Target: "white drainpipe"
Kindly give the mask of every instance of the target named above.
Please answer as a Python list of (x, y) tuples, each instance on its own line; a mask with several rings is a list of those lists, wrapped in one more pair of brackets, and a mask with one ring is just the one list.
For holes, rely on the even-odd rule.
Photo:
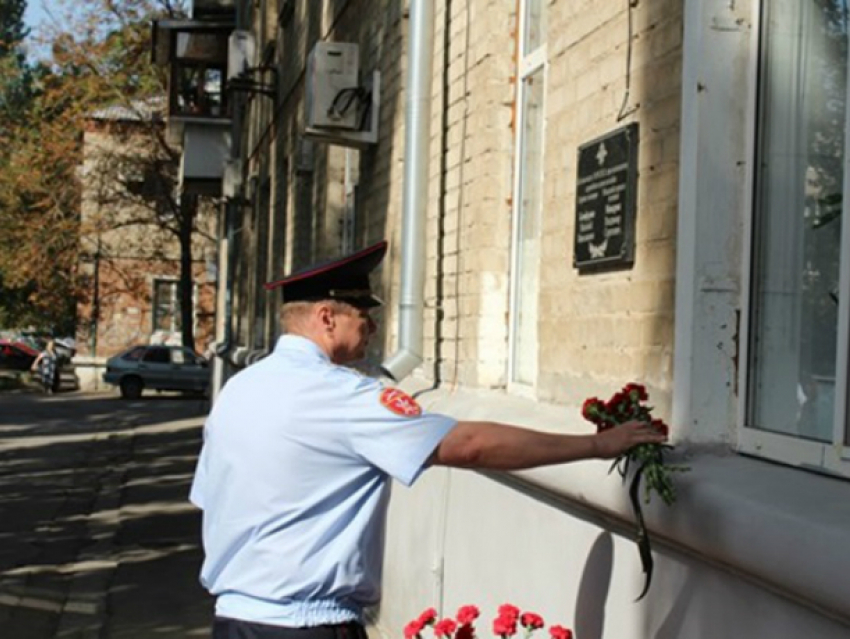
[(400, 292), (398, 334), (398, 350), (380, 366), (388, 376), (397, 381), (407, 376), (422, 362), (425, 259), (425, 225), (426, 219), (430, 125), (431, 80), (432, 76), (434, 4), (432, 0), (411, 0), (409, 14), (409, 43), (406, 106), (405, 168), (403, 195)]

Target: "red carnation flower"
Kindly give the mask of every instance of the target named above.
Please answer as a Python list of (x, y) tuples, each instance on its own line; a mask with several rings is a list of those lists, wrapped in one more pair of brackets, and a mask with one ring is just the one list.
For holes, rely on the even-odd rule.
[(521, 625), (526, 628), (532, 630), (544, 627), (544, 620), (540, 615), (530, 612), (526, 612), (521, 615), (520, 620)]
[(607, 404), (607, 410), (613, 413), (628, 414), (631, 410), (631, 404), (628, 395), (620, 392), (614, 394)]
[(584, 401), (581, 412), (584, 418), (594, 423), (598, 423), (603, 417), (602, 413), (605, 408), (604, 404), (600, 399), (593, 397)]
[(499, 617), (503, 617), (511, 619), (515, 621), (519, 618), (520, 612), (519, 608), (511, 604), (502, 604), (498, 609), (498, 613)]
[(418, 636), (421, 632), (423, 628), (423, 624), (420, 623), (418, 619), (410, 622), (404, 627), (404, 635), (405, 639), (413, 639)]
[(669, 434), (669, 427), (660, 419), (652, 419), (651, 424), (657, 431), (665, 435), (665, 436)]
[(648, 398), (648, 394), (644, 385), (635, 383), (629, 383), (624, 387), (623, 392), (631, 397), (633, 402), (642, 401), (646, 401)]
[(493, 630), (494, 634), (504, 637), (509, 637), (515, 635), (517, 630), (516, 617), (504, 616), (501, 615), (495, 619), (493, 623)]
[(466, 605), (459, 608), (456, 617), (458, 623), (463, 624), (470, 624), (479, 617), (480, 613), (479, 609), (473, 605)]
[(418, 622), (423, 626), (429, 625), (435, 622), (437, 617), (437, 612), (435, 608), (432, 607), (427, 609), (420, 614), (418, 618)]
[(555, 625), (550, 627), (549, 631), (552, 639), (572, 639), (573, 635), (572, 631), (563, 627), (559, 625)]
[(436, 637), (450, 637), (454, 632), (457, 627), (457, 623), (451, 618), (444, 618), (435, 624), (434, 629), (434, 633)]

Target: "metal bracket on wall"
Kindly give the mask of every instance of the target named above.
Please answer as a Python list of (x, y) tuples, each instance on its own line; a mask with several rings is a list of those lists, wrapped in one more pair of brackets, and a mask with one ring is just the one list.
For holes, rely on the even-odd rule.
[[(261, 66), (247, 69), (241, 74), (228, 80), (227, 85), (228, 91), (235, 91), (262, 94), (274, 100), (277, 94), (278, 78), (278, 72), (276, 68), (272, 66)], [(250, 76), (254, 73), (263, 73), (269, 71), (272, 75), (272, 83), (265, 83)]]

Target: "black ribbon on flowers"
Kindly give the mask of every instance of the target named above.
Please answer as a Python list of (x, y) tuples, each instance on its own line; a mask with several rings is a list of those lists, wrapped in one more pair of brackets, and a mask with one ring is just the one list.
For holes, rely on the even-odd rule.
[(640, 502), (639, 491), (640, 481), (647, 464), (645, 461), (636, 471), (629, 488), (629, 497), (636, 520), (637, 524), (637, 535), (636, 542), (638, 546), (642, 567), (645, 577), (645, 583), (642, 591), (635, 601), (640, 601), (648, 592), (652, 579), (654, 563), (651, 551), (651, 545), (649, 535), (645, 523)]
[[(648, 592), (652, 579), (654, 563), (651, 551), (651, 544), (649, 534), (645, 524), (639, 494), (640, 484), (645, 468), (652, 462), (648, 460), (642, 463), (633, 476), (628, 491), (630, 501), (637, 525), (636, 543), (637, 543), (643, 571), (645, 575), (645, 583), (642, 591), (635, 601), (640, 601)], [(610, 470), (616, 468), (623, 479), (627, 476), (631, 460), (630, 456), (626, 454), (615, 460)]]

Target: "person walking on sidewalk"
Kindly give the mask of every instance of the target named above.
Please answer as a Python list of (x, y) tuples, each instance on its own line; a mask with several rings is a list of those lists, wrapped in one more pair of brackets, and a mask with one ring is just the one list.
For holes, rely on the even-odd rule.
[(53, 394), (56, 385), (58, 362), (58, 355), (56, 351), (54, 339), (49, 339), (44, 350), (42, 350), (33, 362), (31, 369), (32, 372), (38, 372), (42, 384), (43, 390), (46, 394)]
[(410, 486), (428, 466), (486, 469), (518, 469), (595, 458), (613, 458), (637, 444), (666, 440), (647, 424), (633, 422), (593, 435), (552, 434), (493, 422), (457, 421), (450, 416), (424, 411), (413, 398), (345, 366), (364, 357), (369, 339), (377, 327), (369, 312), (382, 304), (369, 286), (369, 274), (384, 258), (387, 244), (382, 242), (342, 259), (301, 272), (265, 286), (282, 289), (282, 333), (272, 354), (229, 379), (209, 416), (189, 499), (203, 511), (202, 537), (205, 554), (200, 583), (217, 599), (212, 639), (365, 639), (363, 611), (380, 600), (384, 531), (391, 478)]

